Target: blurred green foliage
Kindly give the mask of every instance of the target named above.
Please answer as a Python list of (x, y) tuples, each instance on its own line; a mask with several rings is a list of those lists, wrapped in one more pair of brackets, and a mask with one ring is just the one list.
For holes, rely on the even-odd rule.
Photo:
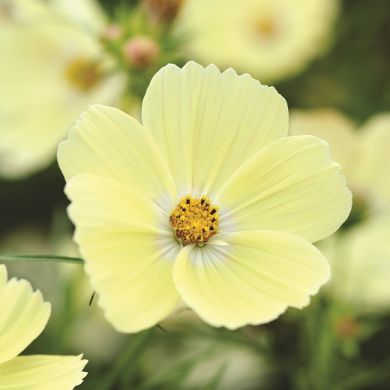
[(324, 107), (333, 107), (337, 108), (358, 122), (362, 122), (377, 112), (389, 110), (390, 104), (390, 79), (387, 72), (390, 67), (390, 51), (389, 47), (390, 35), (390, 3), (385, 0), (366, 1), (362, 0), (343, 0), (342, 5), (342, 12), (335, 27), (333, 44), (330, 50), (322, 57), (313, 62), (307, 71), (279, 85), (279, 90), (286, 98), (291, 107), (307, 108)]

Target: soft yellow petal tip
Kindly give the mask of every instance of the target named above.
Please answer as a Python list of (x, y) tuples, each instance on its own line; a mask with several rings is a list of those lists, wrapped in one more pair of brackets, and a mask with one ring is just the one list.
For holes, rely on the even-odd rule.
[(15, 358), (10, 361), (0, 365), (0, 390), (12, 389), (41, 390), (71, 390), (81, 384), (87, 373), (83, 371), (88, 361), (82, 359), (82, 355), (76, 356), (27, 355), (29, 356), (20, 356)]
[[(13, 278), (6, 282), (6, 271), (4, 266), (0, 266), (0, 307), (2, 315), (0, 321), (0, 363), (4, 362), (13, 358), (23, 351), (44, 329), (50, 316), (51, 307), (49, 303), (44, 301), (40, 291), (33, 291), (30, 283), (25, 280), (17, 280)], [(19, 321), (14, 321), (16, 316)]]

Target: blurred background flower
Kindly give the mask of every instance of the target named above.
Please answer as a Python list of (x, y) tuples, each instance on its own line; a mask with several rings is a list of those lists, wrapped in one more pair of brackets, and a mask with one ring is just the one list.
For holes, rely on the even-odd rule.
[(390, 170), (390, 156), (388, 152), (390, 144), (390, 113), (378, 113), (362, 125), (360, 129), (355, 129), (354, 124), (341, 113), (330, 109), (319, 109), (310, 111), (295, 110), (290, 117), (290, 134), (304, 134), (316, 135), (329, 143), (333, 158), (340, 163), (353, 194), (353, 208), (348, 220), (344, 224), (341, 230), (333, 237), (318, 244), (332, 262), (333, 273), (331, 286), (338, 298), (353, 303), (358, 310), (380, 308), (390, 311)]
[[(97, 102), (108, 104), (115, 104), (122, 89), (122, 82), (119, 77), (112, 74), (113, 70), (103, 52), (97, 39), (99, 31), (104, 27), (104, 18), (96, 8), (97, 4), (84, 0), (70, 2), (54, 1), (48, 4), (36, 0), (8, 2), (4, 5), (10, 14), (0, 25), (0, 102), (0, 126), (1, 130), (0, 147), (0, 174), (6, 177), (16, 177), (28, 174), (49, 164), (54, 158), (59, 141), (64, 137), (68, 128), (79, 114), (91, 104)], [(21, 14), (26, 1), (31, 9), (31, 14)]]
[(286, 389), (387, 390), (390, 379), (389, 203), (390, 197), (389, 168), (390, 50), (390, 5), (388, 0), (293, 0), (245, 0), (240, 2), (229, 0), (0, 0), (0, 253), (60, 254), (78, 256), (71, 241), (72, 229), (64, 211), (68, 203), (62, 191), (64, 183), (55, 161), (56, 148), (80, 112), (95, 103), (112, 104), (136, 116), (140, 114), (140, 102), (153, 74), (166, 63), (173, 62), (180, 66), (190, 59), (208, 62), (250, 73), (261, 81), (275, 84), (292, 109), (291, 132), (319, 135), (330, 144), (332, 157), (341, 164), (354, 194), (353, 212), (341, 231), (318, 244), (332, 262), (333, 280), (303, 312), (291, 309), (277, 322), (230, 332), (200, 324), (189, 311), (178, 311), (154, 329), (130, 337), (116, 333), (104, 319), (94, 300), (88, 305), (93, 292), (80, 266), (37, 262), (7, 263), (10, 275), (28, 278), (53, 304), (53, 314), (46, 330), (28, 349), (27, 353), (75, 354), (82, 350), (89, 360), (88, 376), (79, 389), (107, 390), (112, 389)]
[(186, 0), (180, 18), (180, 33), (188, 33), (188, 55), (205, 63), (215, 63), (225, 67), (231, 66), (242, 72), (248, 72), (257, 77), (262, 82), (274, 82), (299, 72), (314, 58), (324, 52), (332, 35), (334, 23), (338, 13), (339, 4), (337, 0), (245, 0), (238, 3), (234, 0)]

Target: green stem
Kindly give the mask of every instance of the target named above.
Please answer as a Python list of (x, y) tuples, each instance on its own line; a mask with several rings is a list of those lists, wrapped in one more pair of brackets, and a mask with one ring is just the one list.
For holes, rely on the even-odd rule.
[(83, 259), (75, 257), (62, 256), (46, 255), (41, 255), (15, 254), (0, 254), (0, 262), (17, 261), (40, 261), (57, 262), (61, 262), (77, 264), (84, 264)]

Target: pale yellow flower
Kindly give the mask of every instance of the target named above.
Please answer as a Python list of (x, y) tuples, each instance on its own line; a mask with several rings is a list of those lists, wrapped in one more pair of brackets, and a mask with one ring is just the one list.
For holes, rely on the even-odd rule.
[(0, 386), (0, 390), (8, 390), (12, 389), (19, 390), (70, 390), (81, 383), (86, 374), (82, 371), (86, 364), (86, 360), (81, 360), (81, 356), (62, 356), (34, 355), (18, 356), (44, 329), (50, 315), (50, 303), (44, 302), (40, 291), (33, 292), (30, 284), (25, 280), (8, 279), (5, 265), (0, 265)]
[(323, 52), (326, 48), (339, 7), (338, 0), (243, 0), (239, 2), (232, 0), (186, 0), (179, 18), (178, 33), (187, 36), (190, 55), (205, 63), (214, 62), (224, 67), (232, 66), (243, 71), (247, 71), (256, 76), (262, 81), (276, 81), (299, 72), (314, 58)]
[[(9, 17), (0, 26), (0, 175), (8, 178), (19, 177), (43, 168), (53, 160), (58, 143), (62, 140), (75, 117), (93, 103), (115, 104), (123, 88), (121, 77), (108, 74), (109, 61), (104, 54), (97, 38), (99, 25), (103, 28), (103, 21), (98, 17), (99, 11), (93, 12), (92, 2), (85, 0), (65, 2), (57, 0), (46, 4), (38, 0), (12, 1), (8, 11)], [(18, 5), (23, 8), (26, 4), (31, 4), (31, 12), (19, 13)]]
[(286, 102), (273, 88), (264, 86), (246, 74), (239, 77), (232, 68), (222, 73), (213, 65), (204, 68), (192, 61), (181, 69), (171, 64), (164, 67), (152, 79), (143, 101), (142, 112), (142, 125), (133, 118), (114, 108), (94, 106), (82, 116), (59, 149), (58, 160), (67, 182), (66, 192), (72, 202), (68, 212), (76, 227), (75, 239), (79, 244), (92, 285), (99, 295), (99, 303), (111, 323), (120, 331), (133, 332), (153, 326), (166, 317), (182, 300), (208, 323), (233, 329), (248, 324), (259, 324), (274, 320), (290, 306), (301, 308), (309, 304), (309, 299), (329, 277), (328, 262), (311, 243), (331, 235), (348, 216), (351, 204), (350, 195), (338, 165), (331, 161), (326, 142), (312, 136), (288, 137), (288, 112)]
[(332, 262), (333, 275), (331, 289), (339, 298), (354, 304), (361, 309), (390, 307), (390, 242), (389, 238), (390, 224), (390, 157), (388, 151), (390, 144), (390, 113), (377, 114), (359, 129), (355, 129), (354, 124), (336, 110), (320, 109), (309, 111), (294, 111), (291, 116), (291, 135), (308, 134), (319, 136), (329, 143), (332, 156), (340, 162), (354, 196), (354, 206), (342, 232), (318, 244)]

